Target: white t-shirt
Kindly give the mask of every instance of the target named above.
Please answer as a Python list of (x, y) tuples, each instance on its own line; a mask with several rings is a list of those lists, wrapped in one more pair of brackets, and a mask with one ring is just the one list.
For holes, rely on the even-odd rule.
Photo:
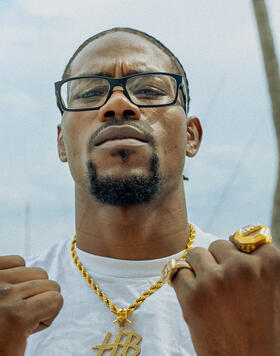
[[(66, 240), (53, 245), (41, 255), (28, 259), (27, 266), (40, 267), (47, 271), (50, 279), (57, 281), (61, 287), (61, 292), (64, 298), (64, 304), (59, 314), (50, 327), (29, 337), (26, 350), (25, 356), (97, 356), (121, 355), (122, 348), (120, 344), (117, 353), (112, 353), (112, 348), (104, 352), (93, 349), (93, 346), (101, 345), (108, 332), (112, 334), (107, 344), (117, 344), (115, 340), (119, 332), (118, 324), (112, 322), (117, 318), (92, 290), (73, 263), (70, 252), (71, 240)], [(132, 329), (143, 338), (137, 345), (141, 350), (141, 355), (148, 356), (188, 356), (195, 355), (188, 328), (183, 318), (181, 309), (173, 288), (166, 284), (150, 296), (127, 318), (133, 323), (127, 324), (126, 331)], [(76, 248), (77, 254), (81, 262), (94, 280), (118, 308), (128, 306), (159, 279), (162, 268), (170, 257), (179, 258), (183, 251), (175, 255), (159, 259), (140, 261), (113, 259), (90, 254)], [(211, 242), (218, 238), (210, 234), (202, 232), (199, 228), (195, 226), (196, 236), (194, 246), (208, 247)], [(126, 355), (137, 355), (131, 347)], [(126, 340), (126, 335), (122, 336), (121, 344)]]

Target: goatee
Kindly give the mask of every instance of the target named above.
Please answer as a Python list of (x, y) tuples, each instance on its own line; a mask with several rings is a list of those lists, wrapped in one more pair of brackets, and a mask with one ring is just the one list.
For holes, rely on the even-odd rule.
[(92, 161), (88, 161), (88, 176), (91, 194), (99, 201), (104, 204), (109, 204), (109, 205), (126, 207), (144, 204), (149, 202), (155, 198), (160, 189), (161, 181), (159, 171), (159, 160), (157, 155), (154, 152), (150, 161), (150, 170), (151, 174), (148, 176), (140, 175), (136, 175), (124, 178), (104, 177), (98, 177), (96, 166)]

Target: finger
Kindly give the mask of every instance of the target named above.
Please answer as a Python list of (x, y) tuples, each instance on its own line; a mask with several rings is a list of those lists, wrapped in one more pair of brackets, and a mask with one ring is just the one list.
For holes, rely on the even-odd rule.
[(12, 284), (15, 284), (27, 281), (34, 280), (44, 279), (48, 279), (48, 275), (47, 272), (40, 268), (32, 267), (14, 267), (16, 268), (12, 268), (1, 270), (0, 271), (0, 281)]
[(20, 267), (25, 266), (25, 261), (21, 256), (15, 255), (10, 255), (6, 256), (1, 256), (0, 259), (0, 270), (8, 269), (11, 268), (16, 267)]
[(52, 280), (48, 280), (44, 279), (45, 280), (35, 280), (19, 283), (15, 285), (14, 286), (14, 290), (17, 295), (24, 299), (29, 298), (36, 295), (49, 291), (61, 292), (60, 291), (60, 287), (58, 283)]
[(183, 306), (187, 297), (187, 296), (193, 289), (193, 288), (195, 281), (195, 277), (194, 272), (186, 268), (180, 268), (172, 280), (172, 287), (173, 287), (176, 294), (179, 302), (181, 306)]
[(268, 244), (263, 244), (256, 248), (257, 249), (253, 251), (252, 250), (251, 255), (270, 256), (279, 256), (279, 250), (276, 246), (271, 243), (266, 243)]
[(203, 273), (205, 271), (209, 271), (212, 267), (217, 265), (217, 263), (215, 259), (211, 253), (207, 250), (201, 247), (197, 247), (192, 249), (187, 253), (186, 257), (186, 261), (190, 264), (194, 271), (195, 275), (199, 273)]
[(233, 243), (235, 246), (235, 242), (234, 238), (235, 234), (231, 234), (229, 237), (229, 241)]
[(222, 263), (230, 258), (238, 258), (242, 257), (241, 251), (231, 242), (226, 240), (217, 240), (213, 242), (212, 242), (209, 247), (208, 249), (209, 251), (214, 257), (218, 263)]
[(233, 234), (229, 236), (229, 241), (235, 246), (237, 250), (241, 251), (239, 247), (239, 245), (237, 241), (236, 241), (234, 237), (236, 235), (234, 234)]
[(49, 291), (32, 297), (25, 300), (26, 302), (26, 309), (29, 314), (32, 318), (31, 322), (33, 327), (32, 333), (39, 330), (37, 328), (44, 328), (43, 325), (48, 328), (50, 322), (57, 316), (63, 304), (63, 298), (60, 293), (53, 291)]
[(178, 288), (182, 285), (186, 284), (187, 285), (191, 285), (193, 282), (195, 278), (195, 274), (194, 271), (187, 268), (182, 268), (180, 269), (179, 269), (172, 279), (172, 285), (174, 288), (174, 289), (178, 287)]
[(38, 326), (33, 330), (32, 334), (36, 333), (45, 329), (50, 326), (56, 317), (57, 315), (56, 316), (47, 320), (43, 322), (40, 322)]

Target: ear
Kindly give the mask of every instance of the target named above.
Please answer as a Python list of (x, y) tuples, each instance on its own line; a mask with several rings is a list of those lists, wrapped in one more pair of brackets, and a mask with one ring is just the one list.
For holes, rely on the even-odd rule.
[(58, 153), (59, 157), (62, 162), (67, 162), (67, 158), (64, 141), (62, 133), (61, 124), (58, 124), (57, 129), (57, 141)]
[(199, 149), (202, 138), (203, 132), (200, 122), (198, 118), (194, 116), (191, 116), (187, 118), (187, 146), (186, 155), (189, 157), (194, 157), (198, 151)]

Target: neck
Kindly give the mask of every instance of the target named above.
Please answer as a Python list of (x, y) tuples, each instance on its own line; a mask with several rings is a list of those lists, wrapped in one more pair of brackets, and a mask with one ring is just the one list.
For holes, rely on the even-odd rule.
[(95, 199), (76, 187), (75, 193), (76, 199), (76, 225), (77, 247), (89, 253), (97, 255), (120, 259), (133, 260), (144, 260), (160, 258), (168, 256), (184, 250), (188, 241), (189, 231), (183, 187), (182, 183), (176, 190), (168, 194), (164, 194), (148, 204), (135, 207), (115, 207), (99, 203)]

